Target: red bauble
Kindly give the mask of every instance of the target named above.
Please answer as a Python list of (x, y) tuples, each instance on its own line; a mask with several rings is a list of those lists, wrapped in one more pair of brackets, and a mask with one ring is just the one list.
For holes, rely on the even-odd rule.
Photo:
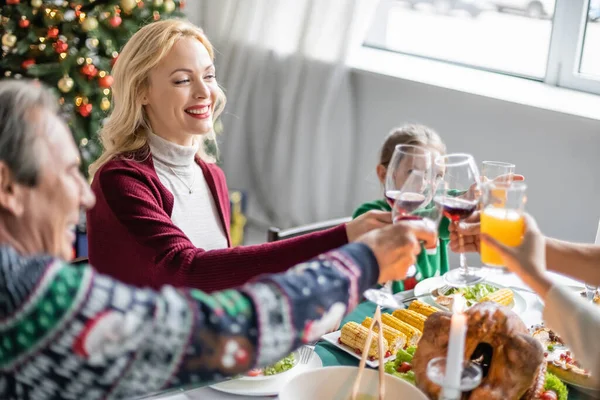
[(29, 27), (30, 23), (30, 21), (26, 19), (22, 19), (19, 21), (19, 25), (21, 28), (25, 28)]
[(87, 117), (91, 114), (92, 110), (92, 104), (88, 104), (90, 103), (86, 104), (82, 104), (82, 105), (78, 107), (77, 111), (79, 112), (81, 116), (86, 117)]
[(104, 77), (99, 78), (98, 83), (101, 88), (110, 88), (112, 85), (114, 81), (113, 77), (109, 75), (105, 75)]
[(26, 59), (28, 60), (24, 60), (21, 65), (23, 69), (26, 69), (35, 64), (35, 60), (33, 59)]
[(116, 28), (120, 26), (122, 22), (122, 20), (120, 16), (116, 15), (111, 18), (110, 17), (109, 23), (112, 27)]
[(94, 65), (90, 64), (86, 64), (81, 68), (81, 72), (89, 78), (87, 79), (90, 79), (94, 77), (98, 74), (98, 70), (97, 69)]
[(20, 3), (20, 0), (6, 0), (6, 4), (9, 5), (16, 5)]
[(59, 34), (59, 29), (55, 27), (51, 27), (53, 28), (49, 28), (47, 33), (47, 37), (51, 39), (57, 38)]
[(61, 40), (57, 40), (55, 44), (54, 42), (54, 48), (57, 53), (63, 53), (67, 51), (69, 46), (67, 46), (69, 45)]

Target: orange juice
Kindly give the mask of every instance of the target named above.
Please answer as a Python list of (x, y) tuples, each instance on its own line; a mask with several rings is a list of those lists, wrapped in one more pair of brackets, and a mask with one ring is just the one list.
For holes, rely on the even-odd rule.
[[(508, 246), (517, 246), (521, 244), (524, 231), (524, 218), (518, 211), (503, 208), (487, 207), (481, 215), (481, 233), (486, 233), (500, 242)], [(481, 259), (483, 264), (491, 266), (504, 266), (501, 255), (488, 246), (482, 241), (481, 244)]]

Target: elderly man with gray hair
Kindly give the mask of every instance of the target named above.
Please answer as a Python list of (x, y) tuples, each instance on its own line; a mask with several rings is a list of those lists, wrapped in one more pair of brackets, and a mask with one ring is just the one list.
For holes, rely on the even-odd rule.
[(93, 207), (95, 199), (80, 171), (78, 151), (67, 127), (57, 114), (57, 100), (42, 86), (34, 81), (0, 81), (0, 399), (76, 399), (127, 398), (168, 387), (219, 380), (280, 359), (299, 346), (335, 328), (343, 316), (357, 305), (363, 291), (379, 282), (403, 278), (420, 250), (419, 240), (435, 244), (435, 233), (422, 225), (403, 223), (370, 232), (358, 241), (297, 266), (282, 274), (264, 275), (239, 288), (207, 294), (197, 290), (163, 287), (160, 292), (128, 286), (96, 272), (89, 266), (68, 265), (80, 209)]

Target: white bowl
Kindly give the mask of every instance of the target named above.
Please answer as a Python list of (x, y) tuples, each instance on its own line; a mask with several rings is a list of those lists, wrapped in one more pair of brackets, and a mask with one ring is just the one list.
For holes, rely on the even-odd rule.
[[(294, 377), (284, 386), (279, 395), (279, 400), (350, 400), (353, 385), (358, 371), (358, 367), (338, 366), (317, 369), (305, 372)], [(414, 386), (392, 375), (385, 374), (385, 393), (384, 400), (395, 400), (401, 398), (405, 400), (428, 400), (426, 396)], [(378, 370), (366, 369), (363, 374), (359, 393), (372, 396), (378, 400)]]

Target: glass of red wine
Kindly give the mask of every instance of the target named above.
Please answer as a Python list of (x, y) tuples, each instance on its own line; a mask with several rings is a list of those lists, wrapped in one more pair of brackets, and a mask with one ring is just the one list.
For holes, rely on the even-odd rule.
[(420, 146), (408, 145), (397, 145), (387, 168), (385, 187), (385, 196), (392, 210), (393, 221), (396, 222), (403, 219), (420, 219), (414, 212), (429, 204), (432, 199), (432, 187), (431, 183), (432, 177), (433, 157), (431, 152), (427, 149)]
[[(436, 169), (442, 172), (443, 176), (434, 197), (434, 201), (443, 214), (454, 224), (458, 224), (463, 220), (467, 218), (477, 209), (481, 189), (480, 175), (474, 158), (470, 154), (455, 153), (436, 158), (435, 163)], [(467, 286), (475, 284), (483, 280), (485, 276), (482, 270), (468, 267), (466, 257), (462, 250), (464, 243), (463, 237), (459, 233), (459, 243), (461, 247), (460, 258), (460, 268), (448, 271), (444, 276), (446, 282), (453, 286)]]

